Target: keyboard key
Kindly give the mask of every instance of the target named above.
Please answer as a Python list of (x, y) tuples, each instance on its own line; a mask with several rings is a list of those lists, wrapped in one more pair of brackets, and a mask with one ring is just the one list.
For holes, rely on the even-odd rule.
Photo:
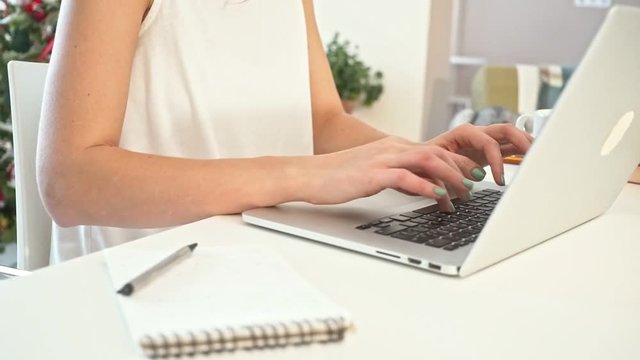
[(361, 230), (365, 230), (370, 228), (372, 226), (368, 224), (364, 224), (364, 225), (357, 226), (356, 229)]
[(441, 248), (453, 242), (453, 240), (452, 239), (444, 238), (437, 238), (439, 239), (434, 239), (426, 242), (425, 245), (437, 248)]
[(395, 224), (376, 231), (377, 234), (384, 235), (389, 235), (399, 231), (405, 230), (407, 228), (406, 227), (399, 225), (395, 225)]
[(436, 204), (416, 210), (413, 211), (420, 214), (426, 215), (439, 211), (439, 209), (438, 204)]
[(452, 251), (457, 249), (460, 247), (456, 244), (451, 244), (449, 245), (448, 245), (442, 248), (445, 250), (450, 251)]
[(439, 231), (443, 231), (447, 233), (448, 234), (456, 231), (460, 229), (458, 229), (452, 226), (453, 224), (449, 225), (447, 225), (440, 228)]
[(478, 237), (477, 233), (476, 235), (473, 235), (464, 239), (467, 241), (472, 242), (472, 243), (476, 241)]
[(453, 228), (451, 229), (460, 230), (465, 229), (469, 226), (462, 224), (458, 223), (454, 223), (447, 226)]
[(395, 215), (390, 217), (391, 219), (402, 222), (403, 222), (411, 219), (402, 215)]
[(416, 243), (417, 242), (423, 243), (425, 242), (439, 238), (439, 235), (435, 234), (427, 233), (421, 233), (414, 239)]
[(403, 230), (405, 231), (400, 231), (395, 233), (391, 235), (391, 237), (399, 239), (408, 241), (412, 241), (420, 233), (417, 233), (413, 231)]
[(449, 216), (450, 215), (445, 213), (439, 212), (435, 212), (437, 213), (432, 213), (431, 215), (437, 218), (445, 218)]
[(405, 213), (401, 214), (401, 215), (412, 219), (417, 218), (421, 216), (421, 214), (414, 212), (407, 212), (409, 213)]

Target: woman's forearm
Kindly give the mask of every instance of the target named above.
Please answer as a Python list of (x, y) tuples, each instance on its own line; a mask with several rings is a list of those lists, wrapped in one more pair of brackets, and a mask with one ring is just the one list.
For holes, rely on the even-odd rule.
[(326, 154), (351, 148), (378, 140), (388, 136), (390, 136), (376, 129), (355, 117), (344, 112), (340, 112), (321, 124), (323, 125), (314, 128), (314, 150), (316, 154)]
[(304, 191), (309, 185), (307, 179), (313, 172), (312, 157), (267, 157), (247, 159), (195, 160), (173, 158), (130, 152), (117, 147), (98, 146), (85, 150), (77, 156), (45, 160), (39, 163), (38, 176), (40, 190), (47, 208), (57, 223), (63, 226), (71, 226), (84, 224), (136, 228), (166, 227), (187, 223), (214, 215), (237, 213), (250, 208), (273, 205), (287, 201), (304, 200)]

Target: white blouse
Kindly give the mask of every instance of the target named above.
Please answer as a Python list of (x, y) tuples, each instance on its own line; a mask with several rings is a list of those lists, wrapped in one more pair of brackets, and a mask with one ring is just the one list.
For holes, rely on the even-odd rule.
[[(238, 158), (271, 155), (309, 155), (313, 153), (313, 144), (306, 28), (302, 0), (155, 0), (142, 25), (133, 62), (128, 100), (120, 144), (122, 148), (138, 152), (195, 159)], [(53, 224), (51, 261), (55, 263), (159, 232), (164, 229), (130, 229), (89, 226), (61, 228)]]

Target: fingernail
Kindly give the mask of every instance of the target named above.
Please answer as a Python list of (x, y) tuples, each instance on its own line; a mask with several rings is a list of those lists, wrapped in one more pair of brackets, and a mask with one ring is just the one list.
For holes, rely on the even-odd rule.
[(444, 189), (440, 187), (436, 187), (434, 188), (434, 192), (437, 196), (441, 197), (447, 195), (447, 191)]
[(473, 196), (474, 195), (470, 192), (467, 193), (467, 198), (468, 200), (472, 200)]
[(506, 184), (506, 183), (504, 175), (501, 175), (501, 183), (504, 187)]
[(457, 210), (456, 209), (453, 203), (451, 202), (449, 202), (449, 212), (453, 213)]
[(478, 181), (480, 181), (484, 179), (486, 175), (486, 173), (483, 169), (479, 168), (474, 168), (471, 172), (472, 177)]
[(465, 178), (464, 177), (463, 182), (464, 186), (468, 189), (470, 190), (473, 189), (473, 183), (469, 180)]

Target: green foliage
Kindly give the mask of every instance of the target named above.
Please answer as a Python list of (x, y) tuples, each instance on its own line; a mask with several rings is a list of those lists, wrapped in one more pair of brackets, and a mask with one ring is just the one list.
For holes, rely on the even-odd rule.
[(0, 0), (0, 145), (0, 254), (4, 251), (5, 245), (16, 241), (15, 213), (15, 189), (13, 183), (13, 165), (12, 138), (10, 120), (10, 108), (7, 73), (7, 63), (12, 60), (37, 61), (48, 61), (55, 32), (60, 6), (60, 0)]
[(0, 122), (9, 123), (10, 114), (8, 90), (7, 63), (12, 60), (37, 61), (48, 61), (48, 54), (43, 53), (54, 36), (60, 5), (60, 0), (30, 0), (12, 1), (0, 0), (0, 14), (2, 18), (0, 22), (0, 78), (1, 82), (0, 91)]
[(327, 47), (326, 51), (338, 92), (342, 100), (355, 101), (369, 107), (380, 98), (384, 89), (382, 82), (383, 78), (383, 73), (379, 71), (372, 72), (372, 70), (360, 60), (357, 51), (357, 47), (353, 50), (349, 41), (341, 40), (337, 32)]

